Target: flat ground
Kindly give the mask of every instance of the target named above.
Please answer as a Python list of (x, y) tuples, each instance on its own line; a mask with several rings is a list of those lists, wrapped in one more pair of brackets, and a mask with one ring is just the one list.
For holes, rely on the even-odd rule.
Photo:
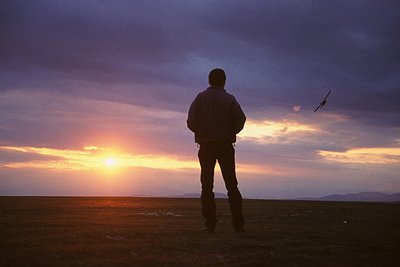
[(217, 200), (219, 223), (215, 234), (201, 233), (203, 221), (200, 212), (200, 202), (196, 199), (139, 198), (17, 197), (0, 197), (0, 266), (399, 266), (400, 258), (400, 204), (346, 203), (297, 201), (244, 200), (247, 233), (241, 234), (234, 233), (230, 224), (229, 207), (225, 199)]

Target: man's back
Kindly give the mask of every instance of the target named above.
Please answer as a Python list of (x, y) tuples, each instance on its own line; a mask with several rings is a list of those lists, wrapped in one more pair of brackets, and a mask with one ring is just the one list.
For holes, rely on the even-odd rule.
[(200, 93), (193, 102), (190, 108), (187, 122), (188, 126), (195, 134), (195, 139), (196, 143), (221, 142), (227, 142), (234, 143), (236, 140), (236, 134), (241, 131), (244, 125), (246, 118), (240, 106), (233, 95), (229, 94), (221, 87), (214, 87), (212, 86)]

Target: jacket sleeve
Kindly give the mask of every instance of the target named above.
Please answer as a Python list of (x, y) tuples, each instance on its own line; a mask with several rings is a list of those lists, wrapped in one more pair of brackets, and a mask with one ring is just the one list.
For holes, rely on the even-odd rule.
[(195, 100), (192, 103), (189, 109), (187, 121), (187, 126), (192, 132), (196, 132), (197, 128), (198, 130), (199, 118), (200, 113), (199, 111), (200, 107), (199, 98), (198, 95)]
[(234, 133), (237, 134), (244, 128), (245, 120), (246, 122), (246, 117), (238, 102), (235, 100), (232, 106), (233, 124), (234, 129)]

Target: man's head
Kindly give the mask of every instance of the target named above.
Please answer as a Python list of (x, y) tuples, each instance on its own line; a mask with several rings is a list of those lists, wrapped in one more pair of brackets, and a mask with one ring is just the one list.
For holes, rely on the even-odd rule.
[(226, 76), (224, 70), (216, 68), (217, 69), (213, 69), (209, 74), (209, 83), (211, 86), (220, 87), (224, 87), (226, 79)]

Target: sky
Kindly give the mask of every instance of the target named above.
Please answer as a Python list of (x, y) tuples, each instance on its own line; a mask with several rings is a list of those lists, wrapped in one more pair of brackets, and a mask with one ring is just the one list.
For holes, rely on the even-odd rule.
[[(247, 117), (246, 124), (235, 145), (237, 172), (240, 190), (245, 198), (281, 199), (372, 191), (400, 193), (400, 3), (396, 1), (235, 1), (229, 0), (207, 1), (86, 1), (33, 1), (4, 0), (0, 6), (0, 195), (125, 196), (167, 196), (200, 192), (198, 149), (192, 133), (186, 126), (188, 108), (197, 94), (208, 87), (208, 72), (215, 68), (223, 68), (227, 75), (226, 90), (236, 97)], [(215, 174), (215, 192), (226, 193), (218, 165)], [(327, 103), (321, 110), (313, 112), (329, 91)]]

